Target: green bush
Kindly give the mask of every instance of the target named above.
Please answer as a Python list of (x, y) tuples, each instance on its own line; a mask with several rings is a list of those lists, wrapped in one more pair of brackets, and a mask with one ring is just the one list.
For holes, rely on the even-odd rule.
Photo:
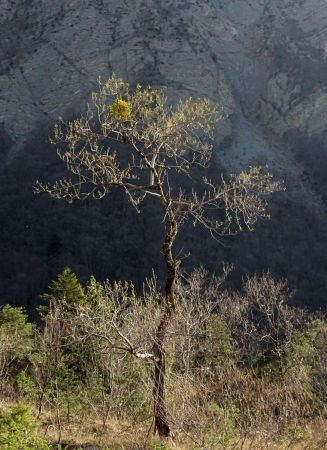
[(4, 395), (11, 395), (14, 388), (14, 383), (17, 373), (28, 366), (30, 356), (33, 351), (34, 345), (34, 330), (32, 324), (27, 321), (27, 316), (22, 308), (17, 308), (6, 305), (0, 308), (0, 392)]
[[(0, 334), (2, 342), (8, 341), (6, 352), (10, 351), (13, 357), (18, 358), (23, 358), (30, 352), (33, 346), (33, 341), (34, 333), (32, 324), (27, 321), (27, 316), (22, 307), (13, 307), (9, 305), (6, 305), (0, 308)], [(5, 350), (1, 348), (0, 350)]]
[(0, 449), (5, 450), (50, 450), (50, 447), (46, 441), (37, 435), (38, 429), (38, 424), (32, 413), (31, 408), (24, 404), (20, 404), (11, 410), (11, 411), (1, 414), (0, 419)]

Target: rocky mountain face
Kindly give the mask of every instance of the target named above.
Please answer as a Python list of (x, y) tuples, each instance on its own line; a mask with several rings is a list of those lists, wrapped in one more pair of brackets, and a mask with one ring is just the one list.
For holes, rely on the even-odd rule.
[[(171, 101), (184, 96), (207, 96), (221, 104), (225, 116), (217, 130), (216, 164), (230, 172), (254, 164), (265, 164), (279, 177), (284, 179), (288, 190), (276, 198), (272, 206), (273, 220), (258, 227), (257, 233), (243, 235), (222, 249), (207, 241), (214, 255), (207, 266), (212, 269), (220, 258), (233, 261), (239, 274), (270, 269), (278, 276), (285, 276), (298, 292), (298, 300), (314, 307), (324, 305), (327, 263), (326, 249), (327, 239), (326, 214), (327, 188), (326, 122), (327, 111), (327, 4), (325, 0), (67, 0), (0, 0), (0, 156), (3, 184), (0, 202), (10, 202), (5, 183), (16, 181), (15, 193), (19, 209), (20, 197), (30, 208), (23, 217), (8, 207), (3, 207), (3, 249), (10, 244), (19, 257), (21, 251), (35, 256), (35, 286), (43, 286), (49, 276), (45, 254), (55, 234), (61, 242), (60, 263), (77, 263), (78, 258), (70, 246), (68, 237), (61, 236), (61, 221), (57, 220), (55, 225), (43, 222), (46, 232), (38, 228), (39, 241), (35, 241), (33, 229), (37, 217), (28, 211), (37, 210), (40, 200), (33, 197), (26, 200), (19, 187), (23, 185), (25, 194), (33, 178), (42, 178), (40, 160), (47, 158), (43, 152), (45, 131), (60, 117), (71, 117), (83, 109), (98, 77), (104, 78), (114, 72), (131, 82), (141, 82), (165, 88)], [(1, 282), (6, 296), (15, 270), (27, 278), (25, 267), (16, 262), (9, 267)], [(25, 223), (27, 215), (30, 235), (18, 243), (12, 236), (11, 222)], [(113, 248), (109, 248), (98, 264), (110, 268)], [(123, 267), (130, 266), (127, 256), (120, 254), (118, 275), (124, 275)], [(206, 264), (196, 252), (196, 245), (193, 241), (195, 251), (193, 263)], [(45, 164), (49, 174), (54, 170), (50, 158)], [(80, 271), (86, 274), (93, 268), (81, 266)], [(94, 253), (98, 256), (97, 244), (92, 244)], [(115, 221), (111, 211), (106, 219)], [(148, 261), (140, 259), (140, 265), (152, 263)], [(91, 230), (86, 239), (93, 240)], [(28, 174), (21, 169), (29, 166)]]

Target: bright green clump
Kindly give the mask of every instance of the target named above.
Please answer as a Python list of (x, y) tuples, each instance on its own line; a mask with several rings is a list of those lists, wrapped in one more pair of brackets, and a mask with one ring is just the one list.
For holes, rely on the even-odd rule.
[(3, 450), (50, 450), (50, 447), (46, 441), (38, 436), (38, 424), (31, 411), (30, 407), (24, 404), (19, 404), (10, 411), (0, 415), (0, 448)]
[(111, 112), (115, 119), (122, 120), (127, 120), (130, 118), (131, 114), (131, 105), (127, 102), (121, 99), (117, 99), (111, 107)]
[[(49, 288), (50, 290), (50, 294), (45, 294), (41, 297), (50, 305), (60, 305), (68, 309), (75, 306), (82, 304), (84, 300), (84, 296), (83, 289), (76, 276), (74, 272), (70, 268), (66, 267), (61, 274), (58, 275), (57, 279), (52, 282)], [(40, 308), (41, 312), (48, 312), (48, 306)]]

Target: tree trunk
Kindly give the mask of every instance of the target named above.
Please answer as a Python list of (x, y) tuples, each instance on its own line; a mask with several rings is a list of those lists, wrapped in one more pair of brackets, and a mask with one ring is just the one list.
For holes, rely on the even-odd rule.
[(165, 397), (165, 375), (166, 371), (165, 362), (165, 355), (164, 338), (165, 338), (167, 323), (165, 315), (161, 320), (156, 335), (156, 339), (153, 348), (153, 350), (156, 360), (154, 371), (154, 406), (155, 432), (158, 432), (160, 437), (168, 437), (170, 434), (170, 429), (168, 419)]
[(167, 230), (163, 247), (163, 252), (167, 270), (165, 290), (165, 306), (163, 314), (157, 330), (153, 347), (153, 352), (156, 359), (154, 371), (154, 409), (155, 429), (158, 433), (160, 437), (168, 437), (170, 434), (170, 429), (167, 411), (165, 395), (165, 377), (166, 373), (165, 358), (165, 340), (168, 323), (175, 308), (174, 288), (177, 270), (177, 264), (172, 255), (172, 248), (177, 232), (177, 224), (173, 216), (171, 215), (168, 222)]

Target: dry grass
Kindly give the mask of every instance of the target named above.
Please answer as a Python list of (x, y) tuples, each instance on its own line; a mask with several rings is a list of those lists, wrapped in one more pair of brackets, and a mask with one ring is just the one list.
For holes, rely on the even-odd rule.
[[(258, 432), (251, 436), (242, 437), (237, 436), (225, 444), (211, 443), (200, 446), (188, 435), (181, 433), (174, 439), (160, 440), (150, 432), (151, 420), (141, 425), (131, 424), (113, 419), (109, 420), (105, 429), (95, 420), (88, 419), (88, 423), (77, 423), (70, 420), (63, 424), (61, 442), (64, 449), (66, 444), (70, 450), (92, 444), (96, 448), (110, 450), (228, 450), (320, 450), (327, 449), (327, 419), (317, 419), (309, 423), (285, 428), (278, 436), (275, 432), (272, 436), (269, 432)], [(58, 441), (58, 430), (47, 415), (42, 418), (44, 423), (42, 433), (48, 440), (54, 443)]]

